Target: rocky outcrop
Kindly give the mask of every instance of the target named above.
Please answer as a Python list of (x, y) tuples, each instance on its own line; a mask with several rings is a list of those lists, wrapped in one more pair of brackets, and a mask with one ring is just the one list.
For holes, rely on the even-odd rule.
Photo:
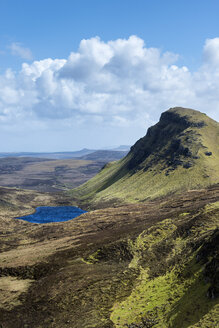
[(163, 164), (164, 168), (167, 168), (167, 174), (181, 164), (184, 168), (189, 168), (194, 164), (194, 160), (198, 158), (197, 155), (199, 148), (203, 146), (198, 139), (198, 133), (195, 133), (194, 130), (188, 130), (188, 128), (196, 128), (201, 129), (207, 124), (201, 120), (198, 122), (193, 121), (189, 116), (183, 116), (179, 114), (179, 112), (172, 109), (162, 114), (159, 122), (154, 126), (148, 129), (146, 136), (140, 139), (131, 147), (130, 154), (131, 158), (127, 165), (130, 170), (137, 170), (143, 167), (146, 172), (151, 167), (161, 161)]

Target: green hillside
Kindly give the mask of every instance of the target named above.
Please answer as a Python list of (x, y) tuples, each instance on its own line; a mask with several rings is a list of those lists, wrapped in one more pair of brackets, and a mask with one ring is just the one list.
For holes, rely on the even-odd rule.
[(219, 182), (219, 123), (198, 111), (190, 109), (177, 107), (170, 109), (162, 114), (159, 122), (155, 125), (148, 129), (147, 134), (136, 142), (126, 157), (116, 162), (109, 163), (93, 178), (81, 186), (71, 191), (72, 196), (84, 203), (92, 203), (92, 207), (105, 206), (115, 203), (137, 202), (164, 196), (171, 193), (180, 192), (187, 190), (205, 187)]

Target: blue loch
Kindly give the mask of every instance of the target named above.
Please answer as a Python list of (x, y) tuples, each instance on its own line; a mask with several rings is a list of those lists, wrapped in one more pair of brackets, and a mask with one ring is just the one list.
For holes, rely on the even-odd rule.
[(32, 214), (25, 216), (15, 218), (27, 221), (33, 223), (43, 224), (45, 223), (60, 222), (67, 221), (75, 218), (87, 212), (77, 207), (72, 206), (68, 206), (50, 207), (47, 206), (43, 207), (37, 207), (35, 212)]

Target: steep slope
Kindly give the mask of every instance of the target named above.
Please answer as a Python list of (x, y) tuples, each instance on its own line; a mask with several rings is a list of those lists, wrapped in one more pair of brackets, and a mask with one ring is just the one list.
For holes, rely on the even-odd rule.
[(120, 161), (107, 164), (99, 174), (80, 187), (75, 189), (71, 192), (72, 196), (86, 203), (92, 202), (92, 207), (99, 207), (122, 202), (137, 202), (162, 196), (171, 193), (179, 192), (195, 188), (201, 188), (219, 182), (219, 123), (213, 120), (201, 112), (190, 109), (177, 107), (170, 109), (162, 114), (159, 122), (154, 126), (148, 129), (146, 136), (138, 140), (131, 149), (127, 156)]

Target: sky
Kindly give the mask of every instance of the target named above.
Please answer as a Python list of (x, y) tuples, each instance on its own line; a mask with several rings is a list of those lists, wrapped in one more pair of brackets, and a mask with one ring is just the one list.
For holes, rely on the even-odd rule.
[(146, 134), (147, 128), (157, 122), (162, 112), (171, 107), (180, 106), (199, 110), (219, 121), (219, 0), (186, 0), (182, 1), (168, 0), (46, 0), (0, 0), (0, 152), (37, 151), (72, 151), (87, 147), (94, 149), (124, 145), (131, 145), (138, 139)]

